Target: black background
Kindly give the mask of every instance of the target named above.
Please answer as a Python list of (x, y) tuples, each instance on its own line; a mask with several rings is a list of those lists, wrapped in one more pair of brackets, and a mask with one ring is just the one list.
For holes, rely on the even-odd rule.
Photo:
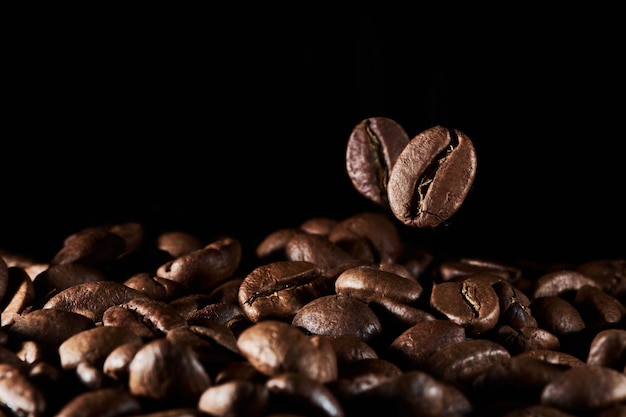
[(17, 15), (7, 40), (9, 48), (6, 106), (1, 153), (0, 247), (47, 259), (61, 247), (63, 238), (83, 227), (129, 221), (143, 222), (150, 236), (167, 229), (184, 229), (208, 241), (223, 233), (239, 237), (248, 251), (271, 230), (297, 226), (307, 218), (326, 216), (341, 219), (361, 211), (379, 210), (353, 189), (345, 170), (345, 147), (352, 128), (365, 117), (386, 116), (400, 123), (411, 137), (436, 123), (459, 129), (473, 140), (478, 156), (477, 178), (462, 208), (445, 224), (432, 231), (398, 227), (408, 241), (462, 256), (581, 263), (590, 259), (625, 257), (623, 123), (623, 42), (615, 11), (580, 9), (575, 14), (489, 10), (365, 12), (339, 16), (326, 13), (226, 13), (209, 10), (83, 10), (50, 18), (45, 10)]

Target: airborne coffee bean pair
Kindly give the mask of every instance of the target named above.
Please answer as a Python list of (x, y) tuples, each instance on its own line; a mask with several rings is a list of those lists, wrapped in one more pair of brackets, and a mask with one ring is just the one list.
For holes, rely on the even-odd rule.
[(422, 132), (410, 140), (402, 127), (396, 121), (383, 117), (372, 117), (362, 121), (355, 126), (348, 141), (346, 156), (347, 160), (347, 172), (355, 188), (364, 196), (380, 205), (388, 205), (395, 216), (406, 225), (421, 228), (434, 228), (452, 216), (460, 207), (466, 197), (475, 177), (477, 164), (475, 151), (472, 141), (462, 132), (437, 125)]

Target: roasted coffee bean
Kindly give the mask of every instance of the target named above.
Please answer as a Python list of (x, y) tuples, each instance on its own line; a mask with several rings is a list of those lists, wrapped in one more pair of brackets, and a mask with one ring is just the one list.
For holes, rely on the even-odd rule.
[(505, 311), (501, 311), (498, 323), (500, 325), (507, 325), (513, 327), (511, 328), (519, 329), (523, 327), (538, 327), (537, 320), (532, 315), (531, 309), (529, 307), (517, 302), (514, 302), (507, 307)]
[(293, 236), (285, 245), (285, 256), (288, 261), (303, 262), (308, 262), (313, 264), (323, 271), (325, 271), (344, 264), (352, 262), (358, 258), (353, 255), (332, 242), (326, 236), (314, 234), (300, 233)]
[(242, 332), (237, 341), (237, 345), (242, 355), (260, 372), (268, 376), (275, 376), (284, 372), (297, 372), (310, 378), (323, 383), (333, 380), (337, 377), (337, 359), (331, 344), (325, 338), (308, 336), (300, 329), (282, 321), (267, 320), (256, 323)]
[(44, 395), (36, 385), (19, 369), (7, 363), (0, 363), (0, 406), (5, 407), (12, 411), (12, 415), (31, 417), (38, 417), (43, 415), (46, 409), (46, 399)]
[(386, 298), (380, 298), (369, 303), (369, 306), (381, 322), (382, 326), (388, 330), (395, 329), (394, 335), (401, 332), (420, 322), (435, 320), (436, 318), (434, 314), (426, 310)]
[(516, 354), (527, 351), (534, 350), (552, 350), (559, 351), (561, 344), (559, 338), (546, 330), (535, 326), (526, 326), (514, 327), (504, 324), (496, 327), (492, 333), (491, 338), (505, 347), (512, 354)]
[(124, 389), (107, 387), (81, 393), (65, 404), (55, 415), (55, 417), (98, 417), (106, 413), (107, 416), (125, 416), (142, 412), (142, 407), (140, 401)]
[(291, 323), (313, 334), (334, 336), (339, 335), (355, 336), (367, 342), (373, 341), (382, 333), (381, 322), (365, 301), (349, 296), (332, 294), (317, 298), (305, 305), (297, 311)]
[(156, 276), (173, 280), (183, 285), (190, 291), (207, 291), (231, 277), (240, 265), (242, 254), (241, 241), (232, 237), (222, 237), (208, 244), (202, 248), (182, 255), (160, 266), (157, 270)]
[(266, 415), (265, 412), (268, 406), (269, 398), (269, 392), (266, 384), (243, 380), (231, 380), (220, 384), (209, 387), (203, 392), (198, 401), (198, 409), (203, 412), (211, 416), (234, 416), (261, 417)]
[(93, 227), (81, 230), (67, 237), (63, 242), (63, 246), (53, 257), (50, 262), (51, 265), (74, 263), (95, 267), (101, 267), (111, 263), (126, 251), (126, 242), (124, 238), (118, 234), (110, 231), (104, 227)]
[(33, 280), (34, 290), (35, 288), (36, 304), (38, 307), (42, 305), (53, 296), (63, 290), (72, 286), (88, 282), (106, 281), (107, 277), (105, 273), (97, 268), (77, 263), (65, 263), (51, 266), (36, 276)]
[(553, 364), (560, 365), (568, 367), (575, 367), (580, 366), (585, 364), (585, 362), (578, 358), (574, 356), (559, 350), (555, 349), (533, 349), (527, 350), (515, 356), (522, 357), (527, 356), (537, 358)]
[(599, 284), (590, 278), (576, 271), (564, 269), (566, 270), (553, 271), (543, 275), (536, 280), (533, 292), (531, 298), (536, 298), (549, 296), (570, 295), (567, 293), (573, 293), (584, 285), (587, 285), (599, 287)]
[(347, 173), (357, 191), (370, 200), (382, 206), (388, 206), (387, 185), (390, 171), (401, 152), (409, 142), (409, 136), (401, 125), (392, 119), (384, 117), (370, 117), (359, 122), (353, 129), (347, 142), (346, 161)]
[(540, 327), (560, 337), (566, 334), (578, 332), (585, 327), (585, 322), (576, 308), (566, 300), (558, 296), (542, 296), (532, 300), (531, 307), (532, 314), (537, 320)]
[(109, 307), (122, 304), (135, 298), (145, 297), (143, 293), (115, 281), (99, 281), (95, 282), (88, 282), (72, 286), (52, 296), (42, 307), (44, 309), (55, 309), (79, 313), (89, 318), (95, 323), (101, 322), (103, 314)]
[(214, 382), (217, 385), (234, 380), (242, 380), (252, 382), (264, 382), (267, 380), (267, 376), (260, 372), (248, 360), (243, 359), (239, 361), (232, 361), (224, 365), (220, 371), (216, 374)]
[(128, 368), (130, 363), (139, 349), (143, 346), (143, 343), (139, 341), (131, 341), (117, 346), (106, 356), (102, 368), (104, 374), (113, 380), (126, 384), (128, 379)]
[(292, 413), (325, 417), (344, 417), (345, 413), (342, 405), (330, 389), (324, 384), (308, 377), (304, 374), (293, 372), (284, 372), (279, 375), (273, 376), (266, 382), (266, 386), (270, 394), (270, 412), (272, 416), (278, 413)]
[(377, 212), (360, 212), (342, 220), (332, 229), (328, 236), (329, 240), (338, 245), (343, 241), (348, 240), (355, 235), (365, 239), (371, 246), (374, 250), (375, 262), (384, 263), (394, 263), (398, 261), (404, 252), (404, 244), (396, 226), (389, 217)]
[(532, 405), (522, 404), (517, 406), (513, 409), (504, 411), (498, 415), (502, 417), (528, 417), (532, 416), (541, 417), (577, 417), (575, 414), (571, 414), (549, 405), (538, 405), (536, 404)]
[(87, 330), (95, 326), (94, 322), (87, 317), (79, 313), (62, 310), (52, 309), (39, 309), (17, 316), (14, 322), (6, 331), (12, 340), (23, 341), (29, 340), (38, 342), (56, 349), (62, 343), (70, 337), (84, 330)]
[(429, 321), (425, 321), (414, 325), (399, 335), (391, 344), (389, 348), (389, 353), (393, 356), (394, 360), (401, 364), (404, 368), (414, 369), (421, 368), (426, 364), (429, 357), (435, 352), (450, 344), (462, 341), (466, 339), (465, 329), (460, 325), (449, 320), (439, 319)]
[(511, 357), (509, 353), (501, 344), (485, 339), (469, 339), (458, 342), (447, 344), (434, 352), (427, 360), (425, 365), (427, 370), (435, 377), (447, 382), (467, 387), (471, 385), (474, 381), (495, 364)]
[(239, 289), (244, 279), (243, 277), (233, 277), (220, 284), (211, 290), (210, 295), (209, 293), (211, 302), (216, 303), (229, 303), (238, 305), (239, 303), (238, 299)]
[(341, 295), (345, 295), (357, 298), (368, 303), (384, 299), (410, 304), (416, 302), (422, 293), (423, 289), (419, 282), (405, 278), (395, 273), (384, 271), (380, 269), (366, 266), (357, 266), (346, 270), (339, 275), (335, 281), (335, 293)]
[(8, 285), (4, 296), (0, 303), (1, 319), (1, 323), (2, 327), (8, 326), (14, 322), (17, 316), (28, 308), (32, 307), (35, 301), (35, 292), (33, 282), (29, 275), (20, 267), (14, 266), (8, 268)]
[[(492, 329), (497, 324), (500, 312), (498, 295), (490, 284), (491, 277), (486, 274), (466, 277), (461, 281), (449, 281), (434, 285), (430, 298), (430, 304), (433, 309), (466, 329), (468, 336), (478, 336)], [(489, 279), (485, 281), (479, 279), (480, 276), (485, 276)]]
[(613, 369), (595, 365), (588, 365), (584, 364), (567, 370), (558, 375), (544, 387), (540, 397), (541, 404), (551, 405), (567, 412), (578, 413), (583, 413), (591, 411), (597, 411), (624, 402), (626, 398), (626, 375)]
[(378, 358), (378, 354), (371, 346), (361, 339), (355, 336), (347, 335), (330, 335), (326, 336), (320, 336), (327, 339), (330, 343), (335, 353), (337, 359), (338, 365), (364, 359)]
[(425, 372), (418, 370), (411, 370), (394, 377), (356, 395), (349, 403), (349, 410), (352, 415), (368, 415), (374, 410), (381, 410), (385, 415), (404, 416), (453, 416), (468, 415), (473, 411), (473, 407), (468, 397), (455, 385), (441, 380)]
[(462, 205), (473, 183), (476, 174), (477, 160), (473, 143), (465, 134), (456, 129), (448, 129), (437, 125), (422, 132), (409, 141), (398, 157), (390, 172), (388, 187), (389, 206), (397, 219), (407, 226), (423, 228), (434, 228), (450, 218)]
[(299, 309), (310, 301), (325, 293), (327, 285), (321, 270), (316, 264), (305, 261), (276, 261), (256, 268), (245, 277), (239, 288), (238, 297), (239, 304), (250, 321), (255, 322), (265, 319), (274, 319), (290, 321)]
[(447, 281), (454, 278), (477, 274), (490, 274), (498, 276), (508, 282), (516, 282), (521, 276), (521, 269), (502, 263), (480, 259), (466, 258), (458, 260), (448, 260), (440, 263), (438, 267), (438, 274), (442, 281)]
[(335, 392), (339, 393), (340, 398), (347, 398), (352, 397), (377, 385), (395, 377), (402, 375), (403, 372), (401, 368), (392, 362), (379, 358), (367, 358), (345, 363), (340, 368), (338, 378), (331, 382), (332, 387)]
[(200, 250), (204, 246), (200, 238), (190, 233), (180, 230), (173, 230), (169, 231), (163, 232), (157, 236), (157, 247), (161, 250), (165, 251), (175, 258), (185, 255), (196, 250)]
[(587, 262), (577, 267), (576, 271), (596, 281), (603, 290), (609, 294), (619, 299), (622, 303), (626, 303), (626, 259), (605, 259)]
[(146, 343), (138, 350), (129, 365), (128, 370), (128, 388), (133, 396), (158, 404), (165, 404), (177, 406), (189, 406), (196, 405), (201, 395), (212, 384), (211, 377), (207, 373), (198, 359), (187, 349), (183, 348), (166, 338), (157, 338)]
[(166, 302), (177, 298), (184, 295), (186, 291), (185, 287), (181, 284), (172, 280), (155, 276), (149, 272), (140, 272), (130, 277), (123, 282), (124, 285), (142, 292), (148, 297), (155, 300)]
[(317, 234), (328, 236), (334, 227), (338, 224), (338, 220), (334, 218), (326, 217), (313, 217), (308, 219), (307, 219), (300, 224), (299, 229), (300, 229), (308, 233)]
[(275, 230), (266, 235), (256, 247), (255, 250), (255, 254), (258, 259), (267, 263), (278, 261), (286, 260), (285, 248), (289, 240), (297, 234), (303, 234), (308, 233), (301, 229), (293, 227), (294, 228), (284, 228)]
[(0, 301), (1, 303), (6, 293), (8, 287), (9, 275), (8, 269), (9, 267), (3, 257), (4, 256), (0, 256)]
[(118, 305), (109, 307), (103, 314), (102, 321), (105, 326), (118, 326), (132, 329), (145, 338), (158, 337), (166, 334), (174, 328), (186, 326), (187, 322), (184, 317), (166, 303), (146, 297), (139, 297)]
[(622, 329), (611, 329), (598, 332), (591, 342), (590, 348), (585, 362), (590, 365), (597, 365), (612, 368), (619, 371), (626, 371), (626, 330)]
[(248, 318), (243, 310), (238, 304), (220, 302), (212, 304), (206, 306), (187, 317), (187, 324), (192, 325), (205, 326), (212, 322), (217, 322), (225, 325), (233, 332), (237, 335), (246, 328), (250, 326), (252, 323)]
[(60, 364), (64, 370), (75, 370), (80, 363), (85, 362), (99, 366), (101, 366), (109, 354), (116, 348), (121, 345), (128, 343), (141, 343), (143, 339), (125, 327), (107, 326), (98, 326), (90, 329), (84, 330), (69, 337), (58, 348)]
[(603, 324), (610, 323), (621, 323), (626, 316), (626, 306), (620, 303), (619, 300), (604, 291), (599, 287), (588, 285), (583, 285), (576, 293), (573, 303), (574, 307), (579, 311), (583, 319), (587, 325)]

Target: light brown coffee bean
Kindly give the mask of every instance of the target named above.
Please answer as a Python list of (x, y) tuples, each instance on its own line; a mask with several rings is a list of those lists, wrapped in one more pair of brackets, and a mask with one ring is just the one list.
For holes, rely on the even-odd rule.
[(441, 126), (434, 126), (415, 136), (401, 152), (391, 170), (388, 185), (388, 197), (391, 210), (398, 220), (408, 226), (423, 228), (433, 228), (447, 220), (458, 211), (465, 199), (473, 183), (476, 173), (477, 161), (474, 146), (468, 136), (456, 129), (448, 129)]

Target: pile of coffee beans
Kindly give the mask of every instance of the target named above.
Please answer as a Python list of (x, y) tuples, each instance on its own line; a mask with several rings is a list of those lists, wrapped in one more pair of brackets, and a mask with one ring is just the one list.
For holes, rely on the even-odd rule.
[(0, 252), (0, 416), (208, 417), (215, 416), (280, 417), (350, 417), (382, 412), (387, 416), (468, 417), (574, 416), (609, 417), (626, 415), (626, 259), (600, 259), (567, 265), (449, 257), (403, 238), (396, 220), (409, 227), (433, 228), (454, 214), (465, 199), (476, 172), (476, 155), (470, 139), (461, 132), (437, 126), (411, 138), (392, 119), (372, 118), (358, 124), (348, 142), (348, 172), (357, 190), (386, 210), (357, 212), (346, 218), (317, 217), (276, 229), (261, 238), (250, 256), (237, 236), (220, 236), (207, 242), (192, 232), (179, 230), (150, 231), (140, 222), (105, 224), (81, 229), (66, 237), (53, 257), (44, 263), (22, 253)]

